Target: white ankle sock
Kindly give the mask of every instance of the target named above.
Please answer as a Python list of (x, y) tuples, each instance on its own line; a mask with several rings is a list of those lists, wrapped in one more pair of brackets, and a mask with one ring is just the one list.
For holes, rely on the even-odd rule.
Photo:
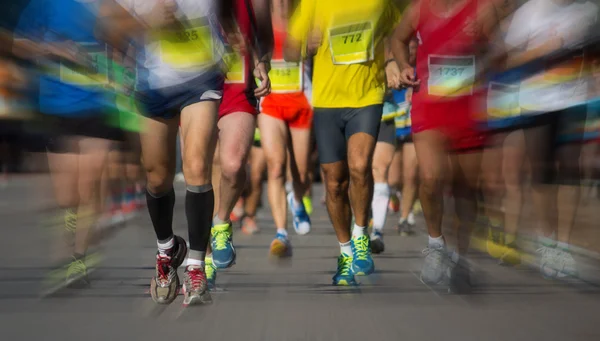
[(440, 246), (444, 247), (445, 246), (445, 242), (443, 236), (436, 237), (436, 238), (429, 236), (428, 239), (428, 245), (431, 246)]
[(283, 228), (277, 228), (277, 234), (279, 234), (283, 235), (287, 237), (288, 235), (287, 230)]
[(166, 256), (166, 252), (170, 250), (174, 247), (174, 236), (171, 236), (167, 241), (161, 242), (162, 241), (157, 241), (158, 250), (160, 255), (162, 256)]
[(198, 267), (204, 269), (205, 265), (205, 261), (196, 259), (188, 258), (187, 261), (187, 266)]
[(374, 186), (374, 193), (372, 203), (373, 225), (373, 229), (380, 231), (383, 229), (385, 223), (389, 201), (390, 195), (390, 191), (389, 187), (387, 183), (376, 183)]
[(357, 226), (359, 225), (354, 224), (354, 226), (352, 230), (352, 236), (355, 237), (363, 236), (364, 235), (365, 227)]
[(352, 255), (351, 244), (350, 246), (350, 241), (343, 243), (339, 243), (340, 247), (341, 254)]

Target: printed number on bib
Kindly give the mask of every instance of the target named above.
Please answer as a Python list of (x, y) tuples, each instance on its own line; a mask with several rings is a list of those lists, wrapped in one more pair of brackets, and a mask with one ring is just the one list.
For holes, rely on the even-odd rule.
[(475, 56), (444, 56), (430, 55), (428, 59), (429, 80), (428, 81), (428, 93), (431, 95), (449, 97), (456, 97), (460, 96), (471, 95), (473, 91), (473, 87), (475, 79)]
[(224, 55), (224, 61), (227, 67), (227, 73), (225, 82), (232, 84), (244, 84), (246, 80), (245, 79), (245, 65), (244, 61), (242, 57), (239, 53), (233, 52), (229, 52)]
[(373, 60), (373, 26), (371, 22), (364, 22), (350, 25), (340, 26), (330, 29), (329, 34), (330, 47), (333, 64), (352, 64), (361, 63)]
[(488, 90), (487, 100), (488, 114), (491, 118), (499, 119), (517, 116), (520, 114), (519, 97), (519, 85), (504, 84), (495, 82), (490, 82)]
[(168, 64), (176, 68), (190, 68), (202, 66), (210, 63), (214, 60), (212, 31), (206, 18), (192, 20), (186, 24), (187, 27), (182, 29), (165, 30), (159, 33), (159, 40), (161, 59), (164, 63)]
[(302, 65), (301, 63), (292, 63), (281, 60), (273, 60), (271, 64), (271, 69), (269, 73), (269, 77), (271, 82), (272, 93), (285, 93), (298, 92), (302, 91), (303, 82)]
[(80, 46), (88, 59), (90, 68), (79, 67), (68, 63), (60, 63), (59, 78), (62, 82), (84, 86), (100, 86), (109, 84), (109, 79), (108, 75), (109, 63), (107, 46), (105, 44), (89, 43), (82, 43)]

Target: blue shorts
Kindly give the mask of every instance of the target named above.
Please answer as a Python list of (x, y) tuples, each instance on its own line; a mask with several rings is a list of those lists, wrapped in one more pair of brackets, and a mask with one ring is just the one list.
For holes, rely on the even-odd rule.
[(210, 71), (192, 80), (179, 85), (158, 89), (137, 90), (136, 97), (140, 105), (140, 111), (144, 116), (151, 117), (158, 117), (167, 119), (175, 117), (186, 107), (193, 104), (205, 101), (220, 101), (223, 94), (224, 75), (218, 71)]

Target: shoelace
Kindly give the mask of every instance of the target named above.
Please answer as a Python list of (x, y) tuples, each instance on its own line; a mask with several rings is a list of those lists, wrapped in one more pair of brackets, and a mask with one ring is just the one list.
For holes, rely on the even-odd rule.
[(351, 268), (352, 258), (342, 255), (338, 258), (338, 271), (340, 275), (342, 275), (346, 276), (350, 274)]
[(65, 229), (70, 232), (74, 232), (76, 230), (77, 220), (77, 214), (70, 209), (65, 212), (64, 221), (65, 225)]
[(86, 265), (85, 264), (81, 259), (73, 260), (69, 267), (68, 272), (70, 274), (74, 274), (85, 273), (87, 269)]
[(205, 272), (207, 279), (212, 278), (214, 278), (215, 273), (216, 273), (215, 269), (212, 264), (212, 262), (206, 262), (205, 267)]
[(359, 260), (368, 260), (369, 250), (368, 244), (369, 240), (366, 235), (362, 235), (364, 236), (357, 237), (354, 243), (355, 253), (355, 257)]
[(171, 260), (169, 257), (165, 256), (160, 256), (160, 254), (157, 258), (157, 269), (159, 280), (164, 281), (168, 280), (168, 276), (170, 272), (170, 264)]
[(430, 260), (436, 263), (437, 263), (441, 262), (443, 249), (437, 248), (430, 248), (428, 247), (424, 249), (423, 248), (422, 253), (426, 255)]
[(215, 246), (215, 250), (222, 250), (226, 249), (228, 240), (230, 236), (230, 232), (227, 230), (217, 230), (214, 234)]
[(197, 290), (202, 287), (203, 284), (207, 281), (205, 273), (200, 269), (198, 268), (188, 268), (187, 271), (190, 283), (192, 287), (192, 290)]

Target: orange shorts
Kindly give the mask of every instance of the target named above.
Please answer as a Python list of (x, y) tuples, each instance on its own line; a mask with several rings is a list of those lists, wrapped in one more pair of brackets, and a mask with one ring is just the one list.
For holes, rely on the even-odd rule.
[(269, 104), (263, 104), (262, 107), (261, 113), (265, 114), (272, 117), (282, 120), (287, 123), (290, 128), (303, 129), (310, 129), (312, 125), (313, 117), (313, 111), (311, 108), (299, 107), (292, 107)]

